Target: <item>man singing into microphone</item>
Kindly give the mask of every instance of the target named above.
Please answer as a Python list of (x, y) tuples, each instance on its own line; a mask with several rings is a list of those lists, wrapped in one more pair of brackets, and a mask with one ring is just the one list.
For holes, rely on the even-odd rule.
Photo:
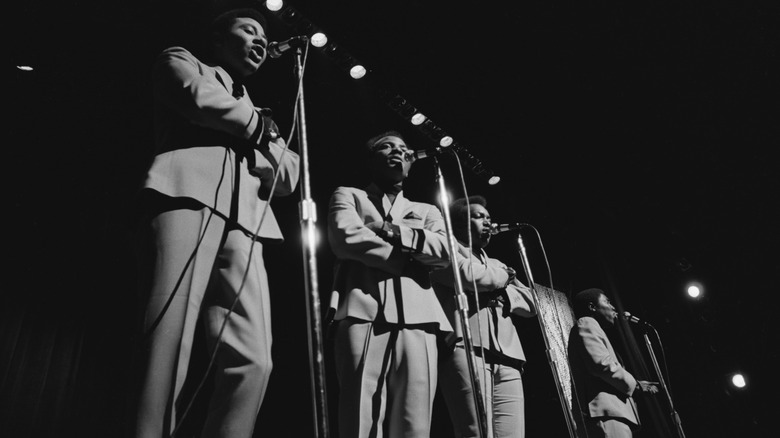
[[(486, 400), (484, 411), (487, 436), (495, 438), (520, 438), (525, 437), (524, 394), (521, 376), (526, 359), (513, 319), (519, 317), (529, 318), (535, 316), (537, 311), (531, 290), (515, 278), (515, 270), (496, 259), (488, 257), (484, 249), (489, 244), (493, 230), (490, 214), (486, 208), (486, 199), (480, 195), (454, 200), (449, 208), (454, 236), (458, 242), (457, 270), (469, 302), (469, 326), (473, 338), (472, 345), (477, 362), (476, 373)], [(443, 269), (430, 273), (435, 289), (445, 311), (456, 330), (441, 355), (439, 369), (439, 387), (448, 409), (456, 438), (479, 437), (479, 420), (474, 398), (468, 363), (468, 357), (464, 346), (454, 287), (455, 281), (452, 269)]]
[(574, 395), (573, 399), (575, 419), (580, 428), (584, 428), (588, 438), (631, 438), (633, 432), (640, 424), (632, 394), (637, 390), (653, 393), (658, 391), (658, 387), (646, 381), (639, 381), (621, 365), (605, 330), (614, 325), (617, 314), (609, 299), (601, 289), (591, 288), (579, 292), (573, 299), (573, 308), (577, 320), (570, 332), (568, 348)]
[(263, 253), (265, 243), (282, 243), (283, 235), (270, 207), (271, 197), (290, 195), (296, 188), (299, 170), (299, 156), (288, 149), (267, 109), (256, 107), (242, 84), (267, 60), (266, 20), (256, 9), (234, 9), (215, 18), (205, 34), (206, 46), (201, 52), (174, 46), (161, 52), (153, 68), (154, 121), (156, 150), (140, 193), (141, 224), (137, 241), (143, 302), (140, 316), (142, 349), (133, 436), (137, 438), (161, 438), (175, 435), (195, 394), (183, 397), (185, 379), (201, 383), (206, 376), (187, 376), (197, 323), (202, 322), (213, 381), (200, 438), (251, 438), (272, 369), (271, 300)]

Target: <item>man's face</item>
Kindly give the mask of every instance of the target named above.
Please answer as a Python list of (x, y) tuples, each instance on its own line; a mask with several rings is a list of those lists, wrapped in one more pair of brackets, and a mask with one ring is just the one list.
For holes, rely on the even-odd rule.
[(370, 148), (369, 159), (369, 165), (374, 179), (379, 182), (397, 183), (403, 181), (408, 175), (412, 163), (408, 157), (410, 150), (402, 139), (395, 136), (385, 136), (376, 141)]
[(265, 32), (261, 25), (254, 19), (246, 17), (236, 17), (226, 33), (224, 33), (216, 44), (217, 57), (226, 65), (222, 65), (233, 74), (237, 75), (241, 78), (245, 78), (255, 73), (267, 57), (266, 49), (268, 42)]
[(491, 230), (491, 218), (489, 213), (484, 206), (477, 204), (470, 204), (470, 228), (473, 248), (483, 248), (488, 245), (491, 237), (490, 228)]
[(615, 309), (605, 294), (601, 294), (596, 302), (591, 304), (591, 310), (595, 312), (595, 318), (600, 319), (606, 320), (609, 324), (614, 324), (617, 315)]

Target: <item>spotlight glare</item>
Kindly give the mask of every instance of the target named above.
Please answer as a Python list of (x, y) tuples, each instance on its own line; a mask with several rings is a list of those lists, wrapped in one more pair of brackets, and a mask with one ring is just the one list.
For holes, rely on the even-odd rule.
[(445, 190), (440, 193), (440, 199), (441, 205), (449, 205), (450, 203), (450, 199), (454, 198)]
[(421, 113), (417, 113), (413, 115), (411, 119), (411, 123), (414, 125), (420, 125), (425, 122), (426, 119), (427, 121), (427, 117)]
[(310, 40), (312, 45), (316, 47), (322, 47), (326, 45), (328, 41), (327, 37), (324, 33), (320, 32), (316, 32), (311, 36)]
[(737, 387), (738, 388), (744, 388), (746, 385), (746, 381), (744, 376), (740, 373), (736, 373), (734, 374), (733, 374), (731, 379), (733, 386)]
[(30, 72), (28, 71), (33, 71), (33, 67), (26, 65), (20, 65), (16, 67), (18, 68), (17, 69), (21, 71), (25, 71)]
[(357, 65), (353, 66), (350, 70), (350, 76), (355, 79), (359, 79), (366, 75), (366, 69), (361, 65)]
[(283, 1), (281, 0), (268, 0), (264, 3), (266, 3), (267, 10), (268, 9), (275, 12), (280, 10), (281, 9), (283, 5)]
[(445, 135), (445, 136), (441, 138), (439, 142), (440, 146), (445, 147), (446, 147), (450, 146), (453, 142), (453, 138), (447, 135)]
[(694, 298), (698, 298), (701, 296), (702, 292), (701, 287), (697, 284), (692, 284), (688, 286), (686, 291), (689, 297)]
[(490, 185), (496, 185), (499, 181), (500, 183), (500, 177), (494, 175), (489, 178), (488, 183)]

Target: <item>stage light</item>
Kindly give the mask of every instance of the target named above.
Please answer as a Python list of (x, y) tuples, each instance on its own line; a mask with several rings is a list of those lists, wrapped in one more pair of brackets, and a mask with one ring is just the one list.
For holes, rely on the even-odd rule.
[(746, 387), (746, 380), (744, 376), (740, 373), (736, 373), (732, 375), (731, 380), (732, 385), (737, 388), (742, 388)]
[(266, 0), (265, 4), (268, 10), (275, 12), (279, 11), (282, 7), (283, 5), (283, 1), (281, 0)]
[(500, 177), (495, 175), (491, 175), (488, 179), (488, 184), (491, 185), (495, 185), (499, 183), (500, 181)]
[(32, 71), (33, 71), (33, 67), (26, 65), (20, 65), (16, 67), (18, 70), (27, 72)]
[(323, 47), (327, 44), (328, 40), (327, 36), (324, 33), (320, 32), (316, 32), (311, 36), (310, 40), (312, 45), (319, 48)]
[(366, 72), (366, 70), (363, 66), (358, 64), (358, 65), (353, 66), (350, 70), (350, 76), (355, 79), (359, 79), (365, 76)]
[(445, 147), (451, 146), (453, 142), (453, 138), (448, 135), (444, 135), (439, 141), (440, 146)]
[(427, 117), (421, 113), (417, 112), (411, 118), (411, 122), (412, 124), (417, 126), (422, 124), (423, 123), (427, 120)]
[(703, 288), (700, 282), (693, 281), (689, 283), (686, 287), (686, 293), (690, 298), (694, 299), (698, 299), (702, 297), (703, 292)]

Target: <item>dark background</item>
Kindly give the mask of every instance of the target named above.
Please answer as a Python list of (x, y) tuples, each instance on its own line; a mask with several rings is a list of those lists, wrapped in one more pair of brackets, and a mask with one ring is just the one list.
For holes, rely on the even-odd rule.
[[(534, 280), (568, 295), (592, 286), (607, 289), (618, 306), (653, 324), (659, 336), (652, 338), (687, 437), (774, 436), (777, 390), (778, 332), (775, 321), (778, 267), (778, 128), (780, 12), (776, 2), (720, 0), (634, 2), (602, 1), (578, 2), (328, 1), (290, 1), (291, 6), (370, 70), (366, 78), (355, 82), (321, 49), (309, 50), (304, 81), (312, 194), (323, 236), (328, 196), (337, 185), (363, 184), (358, 151), (366, 137), (389, 128), (401, 129), (415, 148), (434, 146), (385, 104), (383, 90), (405, 97), (503, 179), (494, 187), (465, 168), (463, 175), (469, 194), (486, 195), (494, 221), (531, 223), (540, 234), (523, 232)], [(6, 131), (6, 283), (0, 315), (1, 435), (11, 437), (123, 436), (134, 331), (133, 199), (152, 153), (149, 70), (155, 55), (167, 45), (184, 43), (215, 2), (174, 0), (163, 2), (50, 2), (36, 0), (13, 5), (10, 21)], [(274, 370), (255, 436), (314, 436), (306, 305), (298, 208), (300, 191), (273, 204), (287, 238), (285, 245), (265, 248), (274, 299)], [(528, 436), (566, 437), (567, 429), (537, 320), (518, 323), (529, 360), (524, 376)], [(295, 89), (292, 54), (268, 62), (248, 86), (256, 104), (272, 107), (281, 129), (290, 130)], [(672, 435), (665, 395), (639, 399), (645, 437)], [(433, 160), (416, 162), (405, 188), (409, 197), (436, 203)], [(656, 381), (639, 330), (623, 332), (637, 375)], [(512, 234), (501, 234), (487, 250), (521, 271), (520, 257)], [(326, 244), (317, 251), (319, 296), (327, 300), (333, 259)], [(463, 193), (455, 161), (444, 155), (440, 161), (447, 186), (457, 197)], [(271, 40), (300, 34), (293, 24), (269, 16)], [(449, 436), (446, 413), (437, 406), (433, 437)], [(685, 298), (687, 281), (700, 281), (705, 293), (697, 302)], [(744, 372), (749, 386), (741, 391), (729, 386), (731, 372)], [(336, 383), (328, 369), (327, 388), (332, 416), (335, 411)], [(206, 352), (195, 350), (192, 380), (199, 378)], [(202, 418), (197, 402), (188, 431)], [(34, 72), (18, 72), (16, 65), (34, 65)]]

